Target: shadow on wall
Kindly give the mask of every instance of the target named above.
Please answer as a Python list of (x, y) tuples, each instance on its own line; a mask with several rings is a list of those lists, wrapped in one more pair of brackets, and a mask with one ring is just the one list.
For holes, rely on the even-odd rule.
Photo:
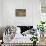
[(3, 37), (4, 27), (0, 27), (0, 40), (3, 40)]

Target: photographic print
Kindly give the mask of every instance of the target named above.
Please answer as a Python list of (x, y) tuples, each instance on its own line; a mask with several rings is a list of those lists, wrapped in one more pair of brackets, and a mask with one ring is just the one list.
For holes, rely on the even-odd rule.
[(22, 16), (26, 16), (26, 9), (16, 9), (16, 16), (19, 16), (17, 17)]

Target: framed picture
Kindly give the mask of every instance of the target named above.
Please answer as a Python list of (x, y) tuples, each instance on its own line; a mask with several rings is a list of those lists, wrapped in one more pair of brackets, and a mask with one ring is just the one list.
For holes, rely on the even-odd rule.
[(16, 16), (20, 17), (21, 16), (26, 16), (26, 9), (16, 9)]

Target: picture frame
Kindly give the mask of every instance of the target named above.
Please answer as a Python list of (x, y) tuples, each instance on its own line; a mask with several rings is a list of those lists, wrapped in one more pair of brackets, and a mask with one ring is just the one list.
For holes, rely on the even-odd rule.
[(26, 9), (16, 9), (16, 16), (21, 17), (19, 16), (23, 17), (21, 16), (26, 16)]

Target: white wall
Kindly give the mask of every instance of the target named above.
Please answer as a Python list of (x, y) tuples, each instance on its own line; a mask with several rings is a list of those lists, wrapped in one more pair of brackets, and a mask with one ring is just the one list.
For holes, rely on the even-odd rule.
[(1, 0), (0, 1), (0, 26), (1, 24), (1, 19), (2, 21), (1, 16), (1, 11), (2, 13), (1, 8)]
[(33, 0), (33, 4), (32, 2), (33, 6), (32, 9), (33, 7), (33, 26), (37, 26), (37, 23), (38, 25), (41, 19), (41, 14), (40, 16), (41, 12), (40, 14), (41, 7), (41, 3), (40, 0)]
[[(2, 22), (4, 22), (2, 24), (3, 26), (8, 25), (32, 25), (36, 26), (38, 23), (40, 19), (40, 1), (38, 0), (3, 0), (3, 16), (2, 14), (3, 18)], [(26, 17), (16, 17), (15, 12), (16, 9), (26, 9)]]

